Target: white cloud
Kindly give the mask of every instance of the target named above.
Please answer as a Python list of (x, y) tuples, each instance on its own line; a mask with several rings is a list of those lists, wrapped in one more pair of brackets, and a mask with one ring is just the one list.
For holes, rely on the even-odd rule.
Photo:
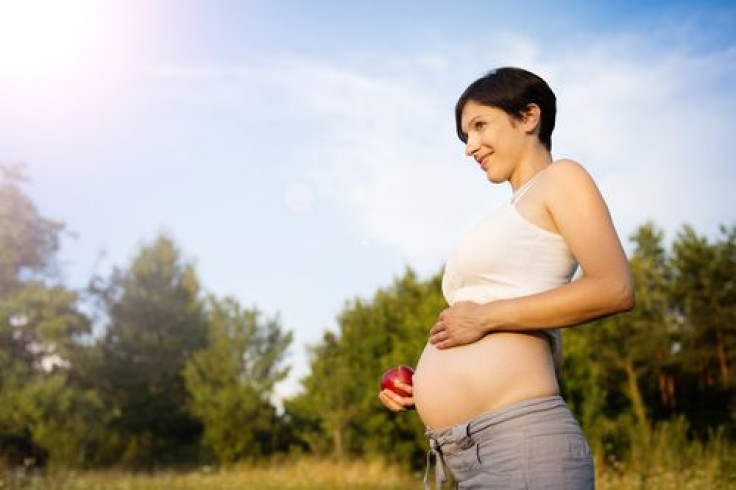
[[(623, 240), (649, 218), (671, 234), (687, 221), (704, 233), (714, 233), (719, 223), (732, 223), (736, 215), (736, 199), (730, 188), (736, 181), (728, 147), (736, 130), (735, 113), (736, 48), (706, 55), (677, 50), (657, 51), (644, 37), (607, 40), (551, 58), (532, 41), (509, 37), (510, 46), (497, 45), (497, 50), (516, 57), (518, 63), (544, 75), (559, 95), (560, 112), (555, 140), (555, 156), (579, 159), (596, 178), (610, 206)], [(389, 244), (411, 263), (427, 267), (442, 260), (461, 228), (480, 213), (486, 213), (509, 194), (507, 189), (489, 188), (481, 174), (462, 170), (462, 148), (454, 137), (450, 107), (457, 93), (439, 93), (430, 86), (420, 87), (428, 74), (419, 70), (414, 80), (362, 79), (351, 73), (334, 77), (329, 87), (319, 83), (310, 86), (329, 108), (339, 108), (349, 100), (349, 110), (326, 110), (315, 104), (315, 111), (326, 119), (328, 150), (313, 156), (313, 166), (322, 172), (319, 182), (330, 182), (331, 198), (350, 208), (370, 239)], [(456, 64), (451, 60), (442, 63), (445, 78)]]
[[(607, 200), (623, 240), (649, 218), (671, 234), (687, 221), (703, 233), (714, 233), (719, 223), (731, 223), (736, 215), (736, 199), (730, 188), (736, 181), (728, 150), (732, 133), (736, 133), (735, 111), (736, 49), (703, 55), (679, 50), (657, 51), (644, 37), (606, 40), (550, 58), (531, 40), (509, 39), (510, 45), (497, 44), (497, 51), (516, 58), (518, 63), (544, 75), (559, 95), (560, 112), (555, 140), (555, 154), (580, 160), (596, 178)], [(508, 196), (508, 189), (490, 188), (473, 165), (463, 164), (462, 147), (454, 137), (451, 108), (457, 93), (441, 93), (426, 82), (429, 75), (441, 76), (443, 86), (456, 64), (448, 59), (430, 74), (418, 67), (414, 78), (367, 77), (353, 72), (302, 65), (304, 77), (312, 81), (302, 89), (325, 133), (309, 155), (313, 176), (326, 197), (349, 209), (369, 239), (390, 245), (410, 263), (421, 268), (435, 267), (443, 260), (460, 230), (476, 217), (489, 211)], [(463, 66), (457, 72), (471, 71)]]
[[(648, 218), (671, 231), (688, 221), (704, 232), (714, 232), (718, 223), (734, 220), (735, 198), (729, 188), (735, 174), (727, 150), (734, 131), (736, 48), (704, 55), (680, 50), (662, 50), (646, 37), (611, 38), (551, 55), (538, 42), (522, 36), (499, 35), (490, 49), (456, 56), (433, 53), (410, 60), (386, 59), (387, 70), (362, 70), (305, 61), (273, 60), (228, 68), (160, 69), (159, 76), (214, 81), (219, 85), (212, 93), (236, 101), (259, 117), (297, 117), (310, 123), (306, 145), (290, 155), (304, 168), (301, 178), (311, 186), (318, 198), (345, 210), (365, 240), (391, 246), (402, 259), (423, 271), (434, 271), (442, 262), (460, 231), (508, 198), (508, 188), (490, 187), (475, 166), (466, 161), (454, 133), (452, 113), (455, 98), (472, 77), (493, 66), (508, 63), (527, 67), (545, 77), (558, 95), (559, 115), (554, 140), (555, 156), (578, 159), (591, 171), (605, 195), (623, 239)], [(496, 60), (486, 67), (483, 60)]]
[(652, 219), (670, 233), (687, 221), (703, 233), (713, 233), (719, 223), (732, 222), (736, 216), (734, 195), (728, 191), (736, 176), (727, 152), (731, 136), (735, 129), (736, 92), (733, 82), (736, 78), (736, 49), (704, 55), (674, 51), (656, 54), (642, 41), (629, 43), (624, 50), (614, 42), (593, 46), (586, 52), (563, 58), (555, 68), (555, 80), (559, 85), (558, 96), (562, 99), (557, 149), (562, 148), (567, 156), (583, 159), (597, 179), (624, 236), (645, 220)]

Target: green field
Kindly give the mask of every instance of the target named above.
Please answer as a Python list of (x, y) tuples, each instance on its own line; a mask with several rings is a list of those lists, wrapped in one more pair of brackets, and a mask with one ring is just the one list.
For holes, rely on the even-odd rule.
[[(239, 466), (220, 470), (204, 467), (195, 471), (175, 472), (160, 472), (153, 474), (134, 474), (122, 472), (104, 471), (57, 473), (52, 476), (23, 477), (19, 474), (7, 473), (0, 480), (0, 489), (49, 490), (335, 490), (342, 489), (369, 490), (419, 490), (423, 488), (422, 475), (408, 473), (379, 461), (341, 461), (302, 458), (281, 463), (258, 466)], [(645, 475), (634, 472), (599, 472), (596, 485), (599, 490), (661, 489), (736, 489), (736, 477), (733, 483), (724, 482), (722, 477), (718, 478), (712, 468), (706, 466), (675, 472), (653, 468)]]
[(332, 490), (345, 489), (368, 490), (407, 490), (421, 487), (421, 477), (404, 474), (397, 468), (388, 466), (380, 461), (336, 461), (325, 459), (316, 460), (303, 458), (297, 460), (260, 466), (240, 466), (217, 470), (207, 467), (195, 471), (179, 472), (160, 472), (153, 474), (134, 474), (121, 472), (107, 471), (57, 473), (52, 476), (27, 478), (6, 476), (4, 480), (0, 480), (0, 489), (57, 490), (265, 490)]

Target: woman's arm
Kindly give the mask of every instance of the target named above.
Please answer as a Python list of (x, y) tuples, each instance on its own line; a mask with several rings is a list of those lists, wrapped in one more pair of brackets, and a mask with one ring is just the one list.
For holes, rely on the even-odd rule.
[(582, 277), (568, 284), (537, 294), (483, 304), (460, 302), (443, 311), (430, 332), (430, 342), (440, 349), (471, 343), (488, 333), (499, 331), (521, 331), (572, 326), (633, 308), (634, 302), (633, 284), (627, 260), (613, 225), (607, 206), (591, 177), (578, 163), (563, 159), (547, 170), (549, 180), (545, 183), (544, 200), (548, 211), (583, 271)]

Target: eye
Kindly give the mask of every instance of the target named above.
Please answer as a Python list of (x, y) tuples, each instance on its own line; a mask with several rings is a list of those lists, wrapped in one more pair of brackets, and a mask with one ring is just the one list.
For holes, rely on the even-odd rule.
[(473, 128), (475, 131), (479, 131), (483, 129), (486, 125), (486, 123), (487, 122), (478, 120), (473, 123)]

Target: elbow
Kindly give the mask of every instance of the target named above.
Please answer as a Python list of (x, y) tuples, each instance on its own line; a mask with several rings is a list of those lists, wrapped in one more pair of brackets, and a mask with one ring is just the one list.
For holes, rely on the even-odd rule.
[(605, 316), (628, 312), (634, 309), (635, 305), (635, 290), (633, 281), (630, 276), (627, 277), (614, 278), (612, 277), (601, 281), (598, 286), (597, 291), (600, 302), (601, 314)]
[(635, 289), (632, 281), (629, 279), (622, 284), (618, 289), (619, 293), (616, 300), (616, 312), (627, 312), (633, 310), (636, 304), (635, 293)]
[(619, 312), (626, 312), (630, 311), (634, 309), (636, 304), (635, 294), (632, 287), (629, 293), (625, 295), (622, 299)]

